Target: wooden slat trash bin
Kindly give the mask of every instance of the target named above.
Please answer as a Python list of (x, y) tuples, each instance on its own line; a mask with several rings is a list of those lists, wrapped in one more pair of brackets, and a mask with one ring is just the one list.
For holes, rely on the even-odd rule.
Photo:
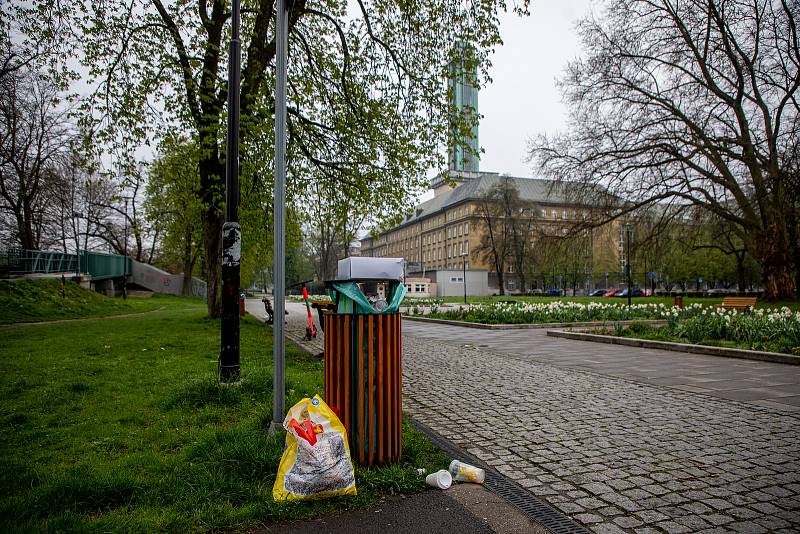
[(324, 383), (325, 401), (338, 415), (346, 429), (352, 458), (362, 465), (383, 465), (399, 461), (402, 451), (401, 431), (402, 427), (402, 406), (401, 375), (402, 361), (401, 320), (400, 313), (382, 314), (339, 314), (324, 312), (323, 319), (325, 336), (324, 357)]

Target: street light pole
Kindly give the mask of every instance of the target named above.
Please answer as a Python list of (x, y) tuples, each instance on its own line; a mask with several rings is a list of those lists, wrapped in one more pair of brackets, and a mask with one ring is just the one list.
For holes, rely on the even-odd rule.
[(221, 323), (221, 348), (219, 356), (219, 380), (223, 383), (237, 383), (240, 376), (240, 352), (239, 348), (240, 326), (239, 307), (240, 289), (241, 230), (238, 221), (239, 184), (239, 137), (241, 45), (240, 36), (240, 0), (232, 0), (231, 22), (232, 28), (229, 56), (228, 91), (228, 120), (226, 152), (226, 221), (223, 226), (222, 235), (222, 274)]
[(462, 256), (463, 272), (464, 294), (464, 303), (467, 304), (467, 289), (466, 266), (466, 258), (468, 254), (466, 253), (462, 253), (461, 256)]
[(631, 269), (630, 246), (630, 237), (631, 233), (630, 224), (625, 224), (626, 234), (626, 266), (627, 282), (628, 290), (627, 295), (628, 305), (630, 308), (631, 302), (632, 283), (631, 280)]
[(273, 278), (274, 308), (275, 319), (273, 323), (273, 415), (271, 429), (281, 428), (285, 415), (285, 350), (284, 327), (285, 298), (285, 217), (286, 147), (286, 101), (288, 30), (288, 13), (285, 0), (277, 0), (276, 11), (276, 57), (275, 110), (274, 202), (273, 217)]
[(127, 300), (127, 264), (128, 256), (127, 252), (128, 236), (128, 214), (127, 216), (128, 198), (124, 197), (124, 204), (125, 207), (124, 212), (125, 225), (124, 236), (124, 249), (123, 272), (123, 279), (122, 294), (123, 300)]
[[(77, 220), (76, 237), (76, 280), (79, 284), (80, 272), (80, 219), (82, 214), (77, 212), (73, 212), (73, 217)], [(87, 232), (88, 234), (88, 227)], [(88, 220), (87, 223), (88, 226)]]

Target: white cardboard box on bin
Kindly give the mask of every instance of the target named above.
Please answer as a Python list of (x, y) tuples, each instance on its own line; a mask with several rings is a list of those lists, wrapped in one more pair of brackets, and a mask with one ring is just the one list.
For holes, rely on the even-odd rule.
[(403, 280), (403, 258), (385, 258), (359, 257), (349, 257), (338, 261), (336, 280), (361, 279), (399, 281)]

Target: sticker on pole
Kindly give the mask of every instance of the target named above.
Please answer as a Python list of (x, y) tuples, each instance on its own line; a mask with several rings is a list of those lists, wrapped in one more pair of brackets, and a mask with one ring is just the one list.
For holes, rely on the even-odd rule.
[(313, 499), (344, 495), (356, 495), (355, 479), (345, 429), (336, 415), (317, 394), (313, 399), (304, 398), (290, 409), (283, 423), (286, 432), (286, 446), (280, 462), (276, 479), (273, 488), (273, 497), (274, 501)]
[(223, 265), (230, 267), (239, 265), (241, 257), (241, 233), (240, 224), (233, 222), (226, 222), (223, 227), (222, 238), (223, 253), (222, 261)]

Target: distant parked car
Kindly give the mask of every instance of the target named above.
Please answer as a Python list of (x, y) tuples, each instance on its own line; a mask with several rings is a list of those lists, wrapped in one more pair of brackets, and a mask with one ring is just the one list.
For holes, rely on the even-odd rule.
[(737, 291), (733, 289), (717, 288), (713, 288), (706, 291), (707, 295), (711, 296), (718, 295), (723, 295), (736, 292)]
[(617, 295), (618, 293), (622, 291), (620, 288), (615, 288), (606, 292), (603, 296), (606, 297), (613, 297)]
[[(631, 292), (631, 297), (640, 297), (642, 296), (642, 292), (640, 288), (633, 288), (629, 291)], [(628, 297), (628, 289), (626, 288), (620, 292), (614, 295), (616, 297), (624, 298)]]
[(552, 288), (551, 289), (547, 289), (547, 294), (550, 296), (562, 296), (562, 289)]
[(595, 290), (588, 295), (591, 296), (596, 297), (599, 296), (603, 296), (609, 291), (606, 289), (597, 289)]

